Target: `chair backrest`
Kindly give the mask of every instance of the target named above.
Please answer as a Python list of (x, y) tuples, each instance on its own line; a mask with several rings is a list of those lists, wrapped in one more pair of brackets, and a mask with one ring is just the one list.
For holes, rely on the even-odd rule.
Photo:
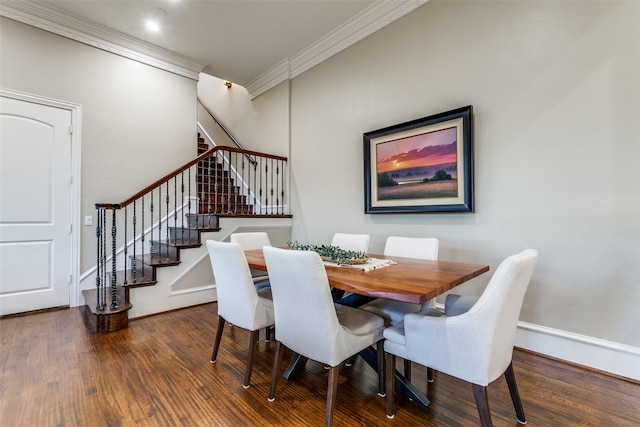
[(256, 330), (256, 325), (263, 324), (263, 310), (257, 310), (259, 299), (243, 249), (237, 243), (223, 242), (207, 239), (206, 244), (216, 284), (218, 308), (218, 314), (230, 323), (249, 330)]
[(260, 249), (264, 246), (272, 246), (268, 234), (265, 232), (245, 232), (241, 233), (232, 233), (230, 236), (230, 241), (233, 243), (238, 243), (244, 251)]
[(415, 258), (429, 260), (438, 260), (439, 240), (436, 238), (421, 238), (394, 236), (389, 236), (386, 241), (384, 249), (384, 255), (391, 256)]
[(370, 236), (366, 234), (355, 234), (339, 233), (335, 233), (332, 239), (331, 245), (339, 247), (344, 250), (360, 252), (364, 252), (367, 253), (370, 239)]
[(486, 355), (487, 377), (491, 378), (500, 376), (506, 369), (511, 361), (517, 326), (525, 294), (531, 279), (538, 257), (537, 250), (529, 249), (518, 254), (508, 257), (500, 264), (483, 293), (474, 306), (465, 314), (472, 318), (476, 318), (475, 322), (479, 325), (486, 342), (485, 343), (487, 351)]
[(289, 250), (266, 246), (263, 250), (270, 280), (273, 298), (276, 328), (276, 338), (293, 351), (326, 364), (333, 357), (332, 352), (337, 344), (336, 340), (341, 338), (341, 328), (331, 294), (325, 268), (319, 255), (312, 251)]

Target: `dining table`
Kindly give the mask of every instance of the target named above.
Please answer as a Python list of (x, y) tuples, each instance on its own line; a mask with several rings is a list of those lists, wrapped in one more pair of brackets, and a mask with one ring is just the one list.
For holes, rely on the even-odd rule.
[[(377, 254), (368, 254), (367, 262), (351, 265), (341, 265), (331, 262), (325, 262), (327, 277), (330, 285), (343, 291), (367, 296), (417, 304), (421, 304), (438, 296), (490, 270), (488, 265), (388, 256)], [(430, 402), (423, 393), (415, 388), (404, 376), (396, 371), (396, 392), (427, 406)], [(245, 251), (248, 264), (251, 269), (267, 271), (266, 263), (261, 249)], [(306, 359), (297, 354), (284, 372), (285, 379), (289, 379), (305, 366)], [(373, 348), (360, 354), (377, 371), (377, 361)]]

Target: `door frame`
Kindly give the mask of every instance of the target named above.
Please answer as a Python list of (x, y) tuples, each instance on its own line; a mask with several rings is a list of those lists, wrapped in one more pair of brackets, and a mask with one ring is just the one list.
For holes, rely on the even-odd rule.
[(0, 96), (17, 100), (68, 110), (71, 114), (72, 127), (71, 142), (71, 182), (70, 186), (71, 196), (71, 255), (70, 264), (71, 278), (69, 286), (69, 306), (72, 307), (80, 305), (80, 293), (78, 284), (80, 275), (80, 263), (79, 252), (81, 237), (80, 219), (81, 215), (81, 127), (81, 105), (64, 101), (16, 91), (8, 89), (0, 88)]

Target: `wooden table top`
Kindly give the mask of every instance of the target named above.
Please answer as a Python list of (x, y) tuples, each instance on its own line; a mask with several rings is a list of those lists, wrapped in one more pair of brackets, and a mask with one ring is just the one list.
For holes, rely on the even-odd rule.
[[(433, 261), (410, 258), (392, 257), (375, 254), (369, 254), (370, 258), (385, 259), (391, 259), (397, 263), (386, 267), (365, 271), (349, 268), (326, 265), (326, 272), (331, 286), (346, 291), (363, 295), (419, 304), (429, 300), (461, 284), (490, 270), (488, 265), (482, 265), (443, 261)], [(249, 266), (253, 269), (267, 271), (262, 249), (245, 251)]]

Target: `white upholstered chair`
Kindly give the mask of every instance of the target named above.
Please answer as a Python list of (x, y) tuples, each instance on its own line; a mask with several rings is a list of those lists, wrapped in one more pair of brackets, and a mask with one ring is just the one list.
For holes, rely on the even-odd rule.
[[(392, 369), (395, 365), (395, 356), (410, 360), (471, 383), (482, 426), (492, 426), (486, 387), (500, 376), (505, 375), (518, 420), (522, 424), (526, 423), (524, 412), (517, 388), (512, 363), (512, 355), (517, 323), (525, 293), (531, 278), (538, 256), (535, 250), (529, 249), (505, 259), (497, 269), (483, 293), (469, 310), (456, 316), (431, 317), (419, 314), (407, 314), (403, 322), (385, 330), (386, 369)], [(387, 379), (386, 384), (387, 397), (386, 410), (388, 417), (393, 417), (394, 382)]]
[(236, 326), (250, 331), (249, 349), (243, 387), (249, 388), (255, 351), (260, 329), (269, 327), (274, 325), (274, 313), (270, 287), (256, 289), (250, 273), (250, 269), (243, 251), (239, 244), (235, 243), (207, 240), (206, 243), (214, 275), (217, 290), (218, 318), (218, 325), (211, 360), (215, 364), (226, 320)]
[[(438, 260), (439, 240), (436, 238), (426, 238), (394, 236), (389, 236), (385, 242), (384, 255), (389, 256), (413, 258), (429, 260)], [(427, 301), (421, 305), (397, 301), (388, 300), (380, 298), (372, 301), (361, 306), (360, 308), (377, 314), (384, 318), (387, 325), (394, 325), (404, 320), (404, 316), (409, 313), (417, 313), (422, 310), (431, 315), (440, 315), (434, 308), (434, 300)], [(404, 375), (409, 381), (411, 378), (411, 362), (405, 360), (404, 367)], [(433, 379), (433, 372), (431, 368), (428, 368), (427, 378), (430, 383)]]
[(339, 365), (345, 360), (374, 344), (378, 346), (379, 384), (379, 393), (383, 393), (384, 364), (382, 359), (383, 349), (381, 343), (384, 321), (379, 316), (357, 309), (333, 303), (324, 264), (317, 252), (288, 250), (265, 246), (263, 250), (271, 283), (273, 297), (276, 325), (275, 334), (276, 344), (269, 400), (274, 401), (279, 366), (284, 346), (303, 356), (329, 366), (329, 373), (325, 425), (331, 425), (337, 389)]
[[(389, 236), (386, 241), (383, 254), (387, 256), (404, 257), (428, 260), (438, 260), (439, 240), (436, 238), (419, 238), (411, 237)], [(411, 313), (417, 313), (422, 309), (426, 309), (432, 306), (431, 302), (426, 302), (422, 306), (415, 304), (401, 302), (382, 299), (376, 299), (360, 307), (360, 308), (377, 314), (383, 317), (390, 326), (401, 322), (406, 314)]]
[[(335, 233), (332, 238), (331, 246), (335, 246), (348, 251), (360, 252), (367, 253), (370, 240), (370, 236), (366, 234)], [(332, 290), (332, 297), (334, 301), (338, 300), (344, 296), (345, 292), (334, 287)]]
[(370, 236), (366, 234), (355, 234), (339, 233), (335, 233), (332, 239), (331, 245), (339, 247), (344, 250), (351, 251), (362, 252), (367, 253), (370, 239)]
[[(265, 246), (272, 246), (269, 236), (266, 232), (242, 232), (240, 233), (232, 233), (230, 236), (230, 242), (239, 244), (243, 251), (262, 249)], [(253, 280), (257, 288), (261, 288), (269, 285), (268, 276), (265, 272), (251, 270)]]

